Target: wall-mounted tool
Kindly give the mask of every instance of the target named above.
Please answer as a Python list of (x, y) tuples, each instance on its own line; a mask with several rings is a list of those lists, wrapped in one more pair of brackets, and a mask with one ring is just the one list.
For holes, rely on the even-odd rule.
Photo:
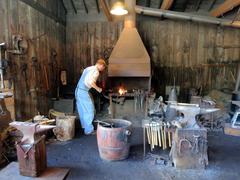
[(29, 86), (27, 72), (28, 65), (25, 63), (23, 63), (20, 68), (22, 74), (25, 82), (25, 89), (26, 87), (25, 91), (28, 96), (29, 94)]
[(57, 59), (57, 53), (55, 49), (51, 49), (50, 61), (49, 65), (49, 69), (51, 73), (49, 77), (51, 79), (49, 79), (51, 83), (52, 95), (52, 97), (56, 97), (60, 96), (58, 94), (59, 78), (58, 79), (59, 75)]
[(0, 43), (0, 89), (4, 89), (4, 84), (3, 71), (4, 67), (2, 57), (2, 50), (6, 47), (6, 43)]
[(12, 45), (13, 49), (12, 50), (8, 50), (8, 52), (13, 54), (20, 55), (26, 54), (28, 50), (28, 43), (27, 38), (26, 40), (23, 36), (19, 35), (13, 35), (12, 38)]

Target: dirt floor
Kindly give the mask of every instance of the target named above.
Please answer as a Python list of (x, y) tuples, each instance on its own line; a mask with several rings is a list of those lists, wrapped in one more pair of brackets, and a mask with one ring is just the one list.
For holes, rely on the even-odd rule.
[[(236, 137), (224, 135), (221, 131), (216, 133), (209, 133), (209, 166), (204, 170), (178, 170), (168, 165), (160, 165), (163, 163), (155, 162), (156, 158), (149, 154), (143, 161), (142, 146), (136, 146), (131, 148), (129, 158), (123, 161), (112, 162), (108, 162), (101, 160), (98, 153), (97, 141), (95, 135), (87, 136), (81, 135), (78, 132), (76, 138), (67, 142), (58, 142), (58, 141), (49, 143), (47, 147), (48, 166), (65, 167), (71, 168), (70, 173), (67, 179), (98, 180), (106, 179), (107, 180), (134, 180), (132, 179), (141, 180), (180, 180), (184, 179), (191, 180), (204, 180), (209, 179), (216, 180), (235, 180), (240, 179), (240, 173), (239, 169), (240, 165), (240, 137)], [(156, 150), (154, 153), (167, 158), (169, 151)]]

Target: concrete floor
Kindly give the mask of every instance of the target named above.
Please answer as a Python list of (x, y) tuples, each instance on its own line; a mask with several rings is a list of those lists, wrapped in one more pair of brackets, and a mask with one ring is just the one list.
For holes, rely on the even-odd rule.
[[(219, 132), (217, 133), (209, 133), (209, 166), (204, 170), (178, 170), (173, 167), (163, 165), (155, 164), (153, 156), (144, 160), (142, 159), (142, 147), (140, 146), (131, 148), (130, 155), (127, 160), (114, 162), (107, 162), (100, 159), (97, 146), (96, 136), (86, 136), (78, 134), (73, 140), (66, 142), (55, 142), (49, 143), (47, 147), (48, 157), (48, 166), (67, 167), (71, 169), (67, 179), (98, 180), (131, 180), (135, 179), (140, 180), (183, 180), (181, 179), (194, 180), (235, 180), (240, 179), (240, 173), (239, 169), (240, 165), (240, 137), (227, 136)], [(161, 149), (155, 152), (163, 156), (167, 156), (168, 151), (163, 152)]]

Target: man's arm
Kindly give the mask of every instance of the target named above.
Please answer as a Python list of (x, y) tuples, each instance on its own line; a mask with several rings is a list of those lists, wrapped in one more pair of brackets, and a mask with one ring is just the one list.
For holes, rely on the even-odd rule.
[(95, 89), (100, 93), (102, 92), (102, 88), (98, 87), (95, 82), (93, 82), (89, 85), (91, 85), (91, 87)]
[(100, 93), (102, 92), (102, 89), (96, 85), (96, 82), (99, 76), (99, 72), (97, 71), (92, 71), (91, 73), (90, 71), (85, 80), (85, 84), (90, 88), (94, 88), (96, 90)]

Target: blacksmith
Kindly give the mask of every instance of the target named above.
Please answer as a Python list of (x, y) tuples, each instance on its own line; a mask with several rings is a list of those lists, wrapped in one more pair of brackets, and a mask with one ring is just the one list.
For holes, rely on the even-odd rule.
[(92, 124), (92, 122), (94, 118), (94, 114), (95, 110), (93, 101), (89, 93), (89, 89), (93, 88), (100, 93), (102, 92), (102, 88), (98, 87), (96, 84), (100, 72), (105, 70), (106, 66), (106, 62), (102, 59), (99, 59), (95, 65), (93, 66), (88, 67), (84, 70), (78, 83), (77, 87), (75, 91), (75, 95), (77, 108), (79, 115), (81, 124), (85, 134), (88, 135), (93, 133), (94, 132), (94, 128)]

